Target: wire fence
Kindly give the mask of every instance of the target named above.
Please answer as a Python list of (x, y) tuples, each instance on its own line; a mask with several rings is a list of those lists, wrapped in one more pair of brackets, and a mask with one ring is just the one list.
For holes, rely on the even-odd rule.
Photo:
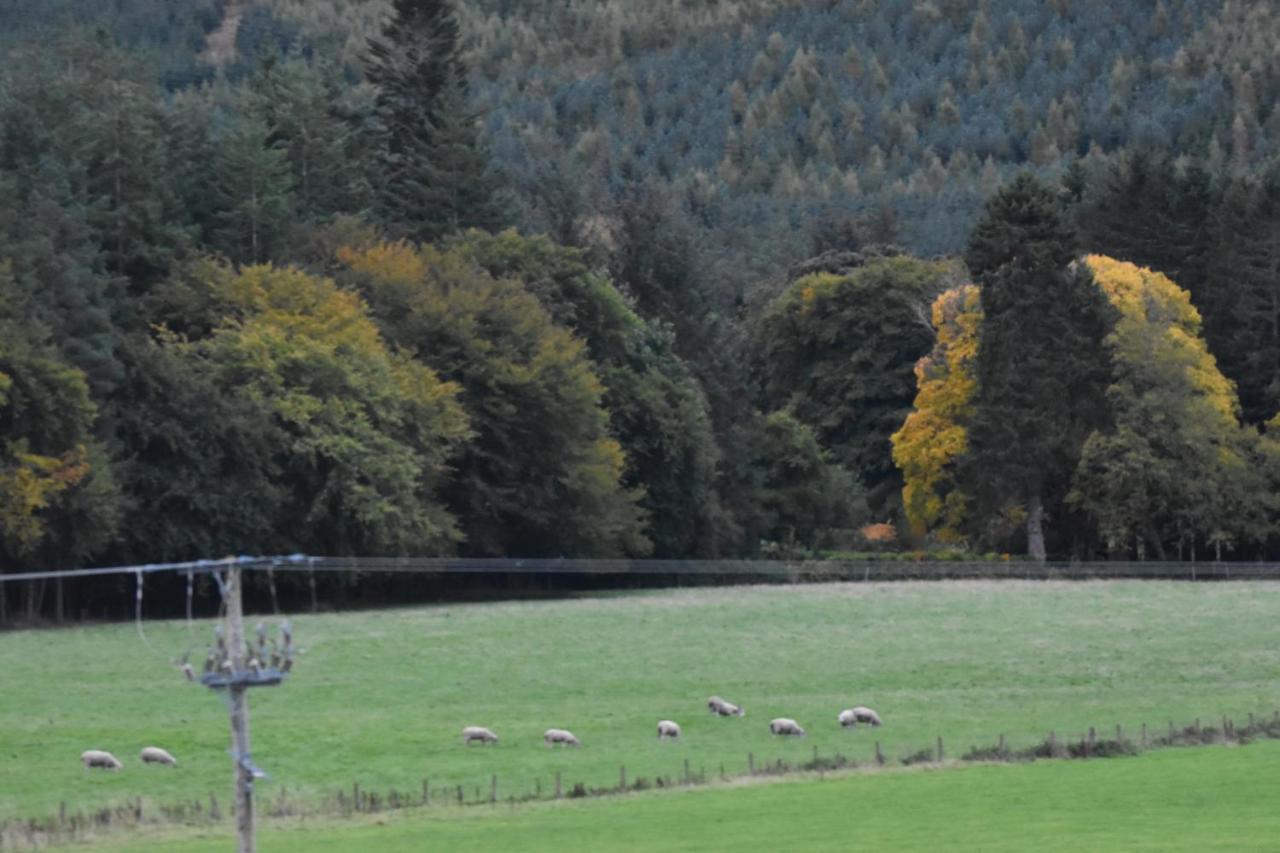
[(1072, 581), (1126, 579), (1187, 581), (1280, 580), (1280, 562), (1098, 562), (1002, 560), (946, 561), (895, 559), (821, 560), (736, 560), (371, 557), (342, 557), (295, 554), (62, 570), (33, 570), (0, 574), (0, 623), (141, 618), (144, 585), (148, 590), (148, 617), (187, 615), (220, 603), (211, 574), (233, 567), (246, 570), (248, 606), (255, 610), (326, 609), (465, 600), (540, 597), (610, 590), (749, 584), (971, 580)]
[(1216, 561), (1058, 561), (1038, 562), (1023, 560), (959, 561), (896, 559), (816, 560), (575, 559), (555, 558), (334, 557), (294, 554), (285, 556), (241, 556), (222, 559), (63, 570), (36, 570), (0, 574), (0, 583), (162, 573), (207, 574), (233, 567), (254, 571), (412, 574), (559, 575), (596, 576), (659, 576), (801, 580), (811, 578), (852, 581), (882, 581), (928, 579), (1139, 579), (1148, 578), (1178, 580), (1280, 579), (1280, 563)]

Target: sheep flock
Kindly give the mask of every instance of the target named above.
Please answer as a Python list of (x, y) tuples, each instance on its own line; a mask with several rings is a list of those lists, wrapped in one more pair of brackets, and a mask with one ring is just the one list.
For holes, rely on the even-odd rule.
[[(840, 711), (836, 718), (842, 728), (851, 728), (861, 724), (874, 727), (884, 725), (881, 717), (873, 710), (863, 705)], [(707, 699), (707, 707), (710, 713), (719, 717), (743, 717), (746, 713), (742, 706), (728, 701), (717, 695)], [(794, 718), (773, 718), (769, 723), (770, 733), (775, 736), (790, 737), (805, 737), (806, 731)], [(492, 744), (498, 742), (498, 736), (489, 728), (481, 726), (466, 726), (462, 732), (464, 746), (473, 743)], [(582, 745), (579, 739), (567, 729), (551, 728), (544, 733), (544, 741), (547, 746), (557, 745), (578, 747)], [(659, 740), (680, 740), (683, 730), (675, 721), (664, 719), (657, 722), (657, 736)]]
[[(860, 724), (876, 727), (884, 724), (877, 712), (865, 706), (856, 706), (839, 712), (836, 719), (842, 728), (852, 728)], [(108, 751), (92, 749), (82, 752), (81, 761), (86, 769), (93, 768), (116, 771), (123, 768), (123, 763)], [(499, 737), (492, 729), (484, 726), (468, 725), (461, 732), (464, 746), (476, 743), (487, 745), (499, 743)], [(784, 737), (805, 737), (807, 732), (794, 718), (778, 717), (769, 721), (770, 735)], [(717, 717), (745, 717), (744, 707), (717, 696), (711, 696), (707, 701), (708, 712)], [(571, 731), (561, 728), (550, 728), (545, 731), (543, 741), (548, 746), (582, 747), (582, 743)], [(142, 763), (177, 766), (178, 762), (167, 750), (154, 746), (146, 746), (139, 753)], [(662, 741), (679, 740), (682, 736), (681, 726), (673, 720), (665, 719), (657, 722), (657, 738)]]

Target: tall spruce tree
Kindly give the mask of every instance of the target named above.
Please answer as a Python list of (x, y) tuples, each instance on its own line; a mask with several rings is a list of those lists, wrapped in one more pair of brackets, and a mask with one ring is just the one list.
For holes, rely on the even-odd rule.
[(380, 200), (381, 216), (392, 231), (411, 239), (427, 242), (468, 227), (496, 229), (510, 222), (507, 201), (488, 163), (488, 151), (479, 138), (477, 114), (467, 105), (467, 70), (461, 56), (458, 24), (452, 0), (393, 0), (393, 16), (384, 28), (382, 38), (371, 42), (366, 63), (366, 76), (378, 89), (376, 104), (379, 122), (381, 173)]
[(1042, 561), (1046, 555), (1045, 518), (1052, 520), (1062, 503), (1085, 437), (1106, 419), (1105, 390), (1110, 372), (1102, 341), (1114, 324), (1113, 313), (1085, 266), (1072, 264), (1074, 237), (1055, 194), (1027, 173), (990, 199), (968, 247), (967, 262), (981, 289), (983, 318), (977, 361), (977, 387), (968, 454), (960, 466), (964, 491), (975, 499), (973, 519), (990, 519), (1011, 508), (1024, 510), (1028, 554)]

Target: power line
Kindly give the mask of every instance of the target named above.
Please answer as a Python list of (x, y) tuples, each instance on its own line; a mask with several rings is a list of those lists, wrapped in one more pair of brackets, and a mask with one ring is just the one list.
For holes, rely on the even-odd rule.
[(194, 561), (63, 570), (34, 571), (6, 574), (0, 573), (0, 582), (8, 582), (76, 578), (129, 574), (145, 574), (184, 571), (202, 574), (207, 574), (233, 567), (252, 568), (259, 562), (273, 560), (269, 557), (259, 557), (241, 556), (215, 560), (203, 559)]
[(271, 556), (244, 556), (169, 563), (0, 574), (0, 582), (68, 579), (115, 575), (141, 575), (168, 572), (210, 574), (232, 568), (269, 571), (416, 574), (624, 576), (657, 575), (692, 577), (735, 577), (861, 580), (909, 578), (1178, 578), (1280, 578), (1280, 563), (1218, 562), (1048, 562), (1012, 561), (811, 560), (807, 561), (741, 560), (391, 557), (331, 557), (294, 554)]

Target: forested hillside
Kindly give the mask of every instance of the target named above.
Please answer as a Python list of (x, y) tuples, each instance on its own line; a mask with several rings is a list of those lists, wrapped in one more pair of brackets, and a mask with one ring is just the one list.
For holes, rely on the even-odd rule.
[[(1072, 0), (900, 0), (839, 2), (548, 0), (196, 0), (0, 0), (0, 567), (196, 557), (250, 551), (586, 556), (732, 556), (872, 547), (858, 528), (880, 521), (900, 544), (1085, 556), (1275, 553), (1272, 420), (1280, 415), (1280, 53), (1280, 11), (1259, 3)], [(1174, 316), (1137, 317), (1126, 296), (1133, 276)], [(1175, 482), (1194, 468), (1197, 492)]]

